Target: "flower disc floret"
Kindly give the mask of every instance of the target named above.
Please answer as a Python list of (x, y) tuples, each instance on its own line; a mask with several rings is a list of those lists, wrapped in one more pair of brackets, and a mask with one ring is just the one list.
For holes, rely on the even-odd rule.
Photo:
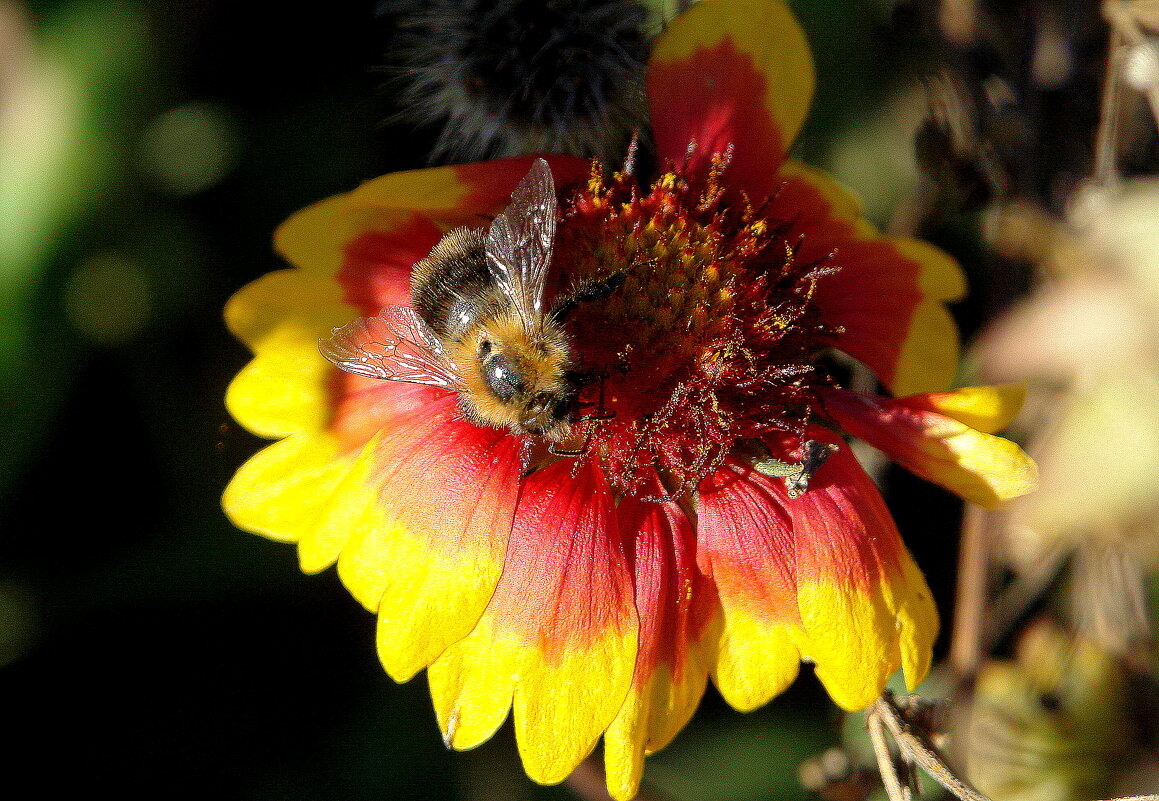
[(576, 361), (591, 378), (583, 396), (586, 407), (596, 410), (577, 436), (588, 444), (584, 455), (600, 459), (617, 489), (636, 493), (657, 467), (673, 495), (681, 494), (716, 469), (738, 441), (780, 431), (800, 435), (818, 407), (815, 389), (831, 383), (815, 361), (840, 329), (825, 323), (812, 300), (817, 284), (838, 272), (831, 253), (812, 261), (797, 257), (802, 236), (793, 233), (791, 222), (762, 216), (769, 203), (754, 204), (727, 192), (722, 182), (729, 157), (716, 153), (708, 180), (697, 184), (675, 167), (641, 191), (629, 174), (617, 173), (607, 180), (597, 168), (586, 186), (566, 204), (556, 243), (556, 263), (570, 295), (620, 276), (614, 292), (596, 302), (578, 304), (569, 319)]

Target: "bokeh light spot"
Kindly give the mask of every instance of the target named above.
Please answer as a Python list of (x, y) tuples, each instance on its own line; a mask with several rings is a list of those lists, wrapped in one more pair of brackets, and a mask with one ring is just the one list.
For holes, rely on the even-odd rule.
[(109, 252), (92, 256), (74, 269), (64, 289), (64, 301), (67, 317), (76, 330), (95, 343), (107, 346), (120, 345), (134, 338), (147, 324), (152, 314), (154, 300), (148, 277), (142, 266), (123, 254)]
[(209, 103), (193, 102), (176, 107), (159, 115), (149, 123), (142, 134), (139, 150), (139, 165), (142, 172), (163, 193), (179, 197), (193, 195), (206, 190), (222, 180), (236, 164), (238, 149), (237, 126), (230, 114), (220, 107)]

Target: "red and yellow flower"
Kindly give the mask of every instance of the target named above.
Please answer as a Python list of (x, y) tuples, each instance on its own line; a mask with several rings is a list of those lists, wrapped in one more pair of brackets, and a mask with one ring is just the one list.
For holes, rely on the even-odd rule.
[[(1034, 466), (1015, 445), (992, 434), (1017, 412), (1022, 396), (1013, 386), (946, 390), (959, 357), (955, 328), (944, 304), (964, 293), (962, 274), (949, 257), (921, 241), (882, 237), (860, 218), (855, 202), (829, 178), (785, 157), (811, 103), (813, 66), (804, 35), (786, 8), (773, 0), (707, 1), (678, 18), (656, 43), (648, 78), (652, 124), (663, 171), (649, 187), (574, 159), (547, 156), (561, 195), (551, 286), (563, 287), (625, 271), (624, 284), (605, 300), (581, 304), (568, 322), (578, 360), (602, 368), (581, 399), (604, 412), (577, 428), (581, 455), (560, 458), (535, 447), (525, 472), (523, 443), (508, 432), (475, 426), (461, 417), (453, 391), (343, 374), (319, 355), (316, 342), (334, 327), (409, 300), (409, 269), (449, 230), (500, 212), (532, 161), (522, 158), (387, 175), (297, 213), (279, 229), (275, 244), (295, 268), (267, 275), (239, 291), (225, 311), (230, 328), (256, 353), (228, 390), (229, 410), (250, 431), (278, 440), (243, 465), (225, 493), (224, 508), (239, 527), (298, 545), (303, 570), (314, 573), (334, 564), (349, 591), (378, 618), (378, 651), (389, 675), (402, 682), (426, 667), (440, 725), (450, 746), (467, 749), (488, 740), (513, 708), (517, 739), (529, 776), (542, 783), (561, 781), (604, 738), (609, 789), (619, 799), (636, 793), (645, 755), (665, 746), (693, 714), (710, 676), (733, 707), (753, 710), (786, 688), (806, 659), (838, 705), (851, 710), (869, 705), (899, 666), (911, 688), (927, 673), (938, 619), (929, 592), (878, 492), (838, 432), (859, 436), (931, 480), (989, 507), (1030, 489)], [(822, 355), (837, 349), (870, 366), (893, 397), (870, 396), (842, 389)], [(805, 460), (811, 442), (834, 447), (804, 487), (767, 466), (791, 467)]]

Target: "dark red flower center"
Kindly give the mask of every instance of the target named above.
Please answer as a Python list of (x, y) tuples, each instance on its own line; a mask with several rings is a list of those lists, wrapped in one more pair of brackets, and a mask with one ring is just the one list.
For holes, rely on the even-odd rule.
[(574, 303), (565, 321), (572, 338), (574, 361), (585, 381), (581, 395), (586, 423), (577, 427), (573, 444), (588, 458), (599, 458), (612, 483), (622, 492), (639, 493), (657, 469), (672, 494), (681, 494), (718, 466), (739, 443), (783, 431), (800, 438), (816, 407), (815, 388), (830, 381), (815, 362), (837, 332), (822, 321), (812, 299), (817, 282), (836, 270), (828, 258), (813, 264), (796, 258), (801, 238), (792, 232), (794, 220), (773, 220), (762, 215), (767, 203), (755, 204), (720, 183), (727, 159), (718, 156), (707, 180), (695, 187), (679, 169), (662, 174), (645, 193), (628, 174), (617, 173), (608, 179), (597, 169), (584, 187), (565, 201), (555, 246), (555, 267), (563, 297), (592, 298)]

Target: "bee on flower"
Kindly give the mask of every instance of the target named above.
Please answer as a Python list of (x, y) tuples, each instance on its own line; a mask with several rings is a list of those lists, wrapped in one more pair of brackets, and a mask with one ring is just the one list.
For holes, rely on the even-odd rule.
[[(859, 218), (856, 205), (831, 179), (785, 155), (808, 110), (813, 87), (811, 54), (792, 14), (776, 0), (703, 1), (674, 21), (655, 43), (648, 69), (649, 108), (658, 161), (655, 179), (642, 181), (631, 159), (616, 173), (568, 156), (523, 157), (388, 175), (301, 211), (280, 227), (275, 244), (294, 266), (242, 288), (226, 309), (228, 324), (256, 353), (228, 391), (229, 410), (250, 430), (278, 440), (244, 464), (226, 491), (223, 505), (239, 527), (298, 545), (303, 570), (314, 573), (335, 564), (345, 586), (378, 619), (377, 650), (388, 673), (401, 682), (426, 669), (443, 738), (458, 750), (484, 743), (511, 713), (524, 765), (537, 782), (560, 782), (603, 739), (609, 790), (620, 800), (636, 794), (646, 754), (662, 748), (690, 719), (711, 677), (729, 704), (750, 711), (787, 688), (806, 659), (835, 702), (847, 710), (868, 706), (899, 667), (911, 688), (927, 673), (938, 620), (929, 591), (877, 490), (853, 457), (844, 434), (863, 438), (915, 472), (989, 507), (1032, 487), (1034, 466), (1014, 444), (992, 435), (1015, 415), (1022, 398), (1017, 387), (947, 388), (959, 355), (953, 322), (944, 305), (964, 292), (962, 273), (948, 256), (921, 241), (881, 237)], [(872, 368), (891, 396), (866, 395), (842, 388), (826, 357), (837, 349)]]

